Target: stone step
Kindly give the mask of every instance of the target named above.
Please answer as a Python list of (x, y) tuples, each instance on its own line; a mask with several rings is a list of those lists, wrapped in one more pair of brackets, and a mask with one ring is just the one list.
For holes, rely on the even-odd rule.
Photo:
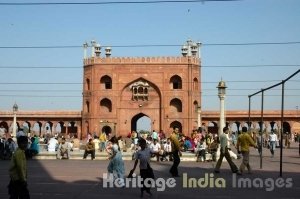
[[(32, 158), (34, 159), (56, 159), (56, 153), (54, 152), (42, 151), (37, 155)], [(196, 161), (196, 157), (194, 153), (187, 152), (183, 152), (181, 157), (181, 161)], [(79, 151), (74, 151), (70, 153), (70, 157), (71, 161), (73, 158), (74, 160), (83, 159), (84, 150), (77, 150)], [(105, 152), (96, 152), (95, 157), (96, 160), (107, 160), (108, 158), (108, 154)], [(132, 160), (132, 158), (133, 152), (122, 152), (123, 161), (124, 160)], [(87, 157), (87, 159), (88, 161), (91, 157), (89, 154)], [(155, 156), (151, 159), (156, 160)]]

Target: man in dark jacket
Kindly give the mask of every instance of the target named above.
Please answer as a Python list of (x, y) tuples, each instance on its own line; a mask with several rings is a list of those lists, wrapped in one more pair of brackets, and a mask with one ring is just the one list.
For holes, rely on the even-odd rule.
[(95, 145), (92, 139), (89, 139), (89, 141), (86, 145), (85, 147), (85, 151), (84, 154), (83, 159), (86, 159), (87, 155), (90, 154), (91, 154), (91, 159), (94, 160), (95, 158)]

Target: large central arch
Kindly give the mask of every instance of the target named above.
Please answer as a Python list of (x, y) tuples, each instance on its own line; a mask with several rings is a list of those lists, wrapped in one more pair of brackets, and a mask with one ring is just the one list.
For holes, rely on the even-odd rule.
[(162, 127), (161, 118), (163, 114), (162, 104), (161, 106), (162, 101), (161, 92), (157, 85), (150, 81), (144, 78), (140, 77), (124, 85), (124, 86), (120, 95), (120, 101), (118, 106), (119, 118), (119, 132), (122, 136), (128, 134), (128, 130), (134, 131), (138, 130), (137, 127), (137, 122), (140, 118), (145, 116), (151, 119), (151, 130), (159, 131)]
[(132, 117), (131, 122), (131, 131), (135, 131), (139, 130), (137, 128), (137, 121), (141, 118), (145, 116), (148, 117), (151, 121), (151, 118), (147, 115), (143, 113), (140, 113), (136, 114), (136, 115)]

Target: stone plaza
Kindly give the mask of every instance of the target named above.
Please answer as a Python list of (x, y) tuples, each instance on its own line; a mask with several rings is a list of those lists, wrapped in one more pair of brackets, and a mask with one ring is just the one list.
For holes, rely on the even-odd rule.
[[(263, 154), (262, 169), (260, 169), (260, 157), (255, 149), (251, 150), (250, 164), (253, 170), (252, 174), (245, 174), (241, 176), (232, 175), (227, 162), (223, 162), (220, 173), (215, 175), (214, 168), (215, 162), (206, 162), (182, 161), (179, 167), (180, 177), (175, 179), (176, 186), (172, 187), (166, 187), (164, 191), (157, 191), (157, 188), (152, 188), (153, 198), (250, 198), (264, 198), (268, 197), (274, 199), (278, 198), (293, 199), (299, 198), (300, 190), (300, 174), (299, 170), (300, 162), (298, 143), (292, 143), (291, 148), (287, 149), (283, 149), (283, 171), (282, 179), (279, 178), (280, 162), (280, 149), (276, 150), (274, 158), (271, 158), (270, 151), (265, 148)], [(109, 187), (105, 188), (103, 185), (103, 174), (107, 172), (108, 160), (81, 160), (77, 159), (63, 160), (52, 160), (40, 158), (28, 161), (28, 185), (30, 193), (32, 199), (65, 199), (63, 198), (75, 199), (86, 198), (90, 199), (97, 198), (140, 198), (140, 193), (139, 188), (123, 188)], [(0, 161), (0, 199), (8, 198), (6, 185), (7, 186), (9, 179), (8, 173), (9, 161)], [(151, 165), (154, 171), (156, 179), (166, 179), (170, 178), (169, 171), (172, 162), (160, 162), (152, 161)], [(134, 161), (130, 160), (125, 160), (126, 176), (133, 167)], [(239, 166), (241, 162), (241, 158), (233, 161)], [(183, 154), (183, 159), (189, 155)], [(136, 175), (140, 174), (137, 168)], [(148, 198), (145, 194), (143, 198)]]

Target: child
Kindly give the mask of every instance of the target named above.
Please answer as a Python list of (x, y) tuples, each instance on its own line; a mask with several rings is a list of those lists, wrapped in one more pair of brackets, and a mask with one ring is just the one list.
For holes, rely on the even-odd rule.
[(9, 169), (10, 181), (10, 182), (8, 186), (8, 192), (10, 196), (10, 198), (15, 198), (30, 199), (29, 190), (28, 192), (27, 185), (27, 164), (25, 155), (25, 151), (27, 148), (28, 144), (28, 140), (27, 136), (21, 136), (17, 138), (18, 147), (16, 151), (13, 155), (11, 160), (11, 164)]
[(142, 139), (139, 140), (139, 145), (141, 148), (136, 154), (136, 158), (135, 163), (133, 169), (129, 172), (132, 174), (135, 170), (138, 163), (138, 160), (140, 160), (140, 166), (139, 164), (140, 169), (140, 173), (141, 177), (143, 180), (143, 186), (141, 189), (141, 197), (143, 197), (143, 192), (146, 191), (151, 197), (152, 195), (152, 193), (150, 191), (150, 187), (146, 187), (144, 183), (145, 179), (150, 178), (154, 178), (154, 176), (152, 168), (150, 166), (150, 162), (151, 152), (149, 148), (147, 148), (146, 140)]

